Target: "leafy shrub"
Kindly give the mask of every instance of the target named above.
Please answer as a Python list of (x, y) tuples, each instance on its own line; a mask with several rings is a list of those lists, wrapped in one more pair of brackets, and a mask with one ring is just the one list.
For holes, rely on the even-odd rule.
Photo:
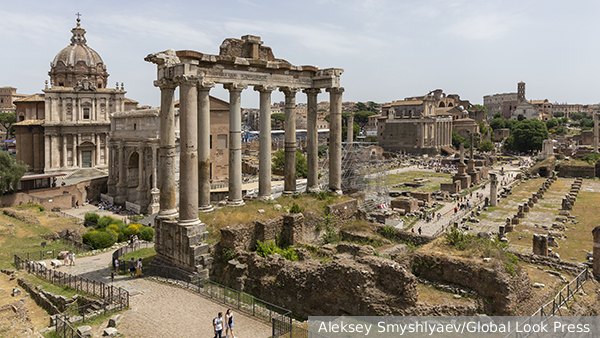
[(150, 227), (142, 227), (139, 231), (139, 239), (146, 241), (153, 241), (154, 235), (154, 229)]
[(334, 243), (339, 241), (339, 238), (337, 233), (334, 227), (327, 227), (325, 230), (325, 234), (322, 235), (323, 243), (323, 244), (327, 244)]
[(599, 153), (595, 153), (591, 152), (593, 153), (588, 154), (582, 158), (581, 157), (581, 161), (584, 161), (590, 164), (593, 164), (600, 159), (600, 155)]
[(305, 208), (301, 208), (298, 204), (294, 202), (291, 208), (290, 209), (290, 213), (294, 214), (298, 213), (301, 213), (305, 211)]
[(103, 216), (99, 218), (97, 222), (99, 228), (105, 228), (110, 224), (113, 219), (112, 217), (108, 216)]
[(82, 238), (84, 244), (88, 245), (93, 249), (100, 249), (107, 248), (115, 244), (118, 237), (116, 233), (112, 230), (107, 231), (102, 229), (100, 230), (94, 230), (85, 234)]
[(45, 208), (44, 207), (40, 205), (39, 207), (38, 205), (38, 210), (41, 211), (45, 211)]
[(139, 232), (140, 230), (143, 226), (140, 224), (132, 224), (127, 227), (126, 232), (127, 237), (134, 235), (138, 235), (139, 238)]
[(97, 224), (99, 220), (100, 217), (97, 213), (89, 212), (85, 214), (84, 218), (86, 222), (89, 222)]
[(395, 241), (396, 239), (396, 235), (397, 231), (394, 227), (390, 225), (386, 225), (381, 231), (381, 234), (383, 237), (392, 241)]
[(298, 259), (297, 255), (293, 247), (289, 247), (286, 249), (279, 248), (273, 241), (269, 241), (265, 242), (257, 241), (256, 246), (256, 253), (260, 256), (265, 258), (273, 254), (279, 254), (284, 258), (291, 261), (297, 261)]

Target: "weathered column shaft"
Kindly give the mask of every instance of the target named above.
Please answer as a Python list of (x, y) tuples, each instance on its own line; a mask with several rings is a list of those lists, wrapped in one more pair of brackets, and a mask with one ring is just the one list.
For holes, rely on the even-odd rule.
[(127, 199), (127, 190), (128, 188), (126, 180), (125, 156), (125, 143), (122, 139), (118, 144), (119, 154), (119, 180), (117, 184), (117, 195), (115, 199), (115, 203), (124, 203)]
[(295, 101), (295, 97), (297, 90), (296, 88), (291, 88), (288, 87), (279, 89), (285, 94), (285, 146), (284, 169), (284, 189), (283, 194), (294, 194), (296, 190), (296, 138)]
[(158, 164), (157, 157), (157, 147), (153, 146), (152, 147), (152, 190), (157, 189), (157, 168)]
[(353, 129), (354, 119), (353, 115), (348, 115), (347, 122), (347, 135), (346, 142), (353, 142), (354, 138), (353, 135)]
[(497, 186), (498, 182), (495, 173), (490, 173), (491, 180), (490, 181), (490, 206), (494, 207), (497, 206)]
[(96, 133), (95, 137), (96, 143), (96, 161), (95, 166), (97, 167), (101, 164), (100, 161), (101, 157), (100, 150), (101, 149), (100, 146), (101, 138), (100, 134)]
[(317, 95), (322, 91), (317, 88), (311, 88), (302, 91), (307, 94), (307, 169), (308, 173), (307, 182), (307, 192), (316, 192), (319, 190), (318, 173), (318, 141), (317, 118)]
[(172, 81), (166, 80), (155, 81), (155, 86), (160, 87), (161, 91), (160, 131), (160, 194), (160, 209), (157, 217), (160, 219), (175, 219), (178, 215), (176, 202), (175, 158), (176, 154), (175, 131), (175, 122), (174, 93), (176, 86)]
[(47, 134), (44, 138), (44, 145), (45, 149), (44, 154), (45, 154), (44, 159), (45, 160), (44, 169), (46, 170), (50, 169), (51, 158), (50, 143), (50, 136), (48, 135)]
[(258, 198), (262, 200), (267, 200), (272, 198), (271, 195), (271, 124), (270, 120), (271, 100), (271, 94), (275, 87), (265, 86), (255, 86), (254, 89), (260, 93), (260, 124), (259, 147), (259, 189)]
[(110, 150), (108, 154), (108, 163), (109, 175), (107, 184), (108, 186), (108, 195), (112, 197), (115, 197), (117, 193), (115, 185), (117, 182), (115, 179), (117, 172), (115, 169), (116, 156), (115, 151), (116, 153), (115, 145), (113, 145), (111, 140)]
[(229, 197), (228, 204), (232, 206), (239, 206), (244, 205), (242, 197), (242, 181), (241, 158), (241, 91), (247, 87), (237, 84), (231, 84), (224, 86), (230, 92), (230, 110), (229, 145)]
[(215, 85), (212, 83), (203, 83), (198, 85), (198, 120), (197, 118), (198, 130), (197, 134), (198, 142), (198, 195), (199, 211), (208, 212), (215, 210), (211, 203), (210, 167), (211, 169), (210, 146), (210, 89)]
[(180, 171), (179, 200), (180, 213), (179, 224), (187, 226), (192, 225), (199, 224), (198, 213), (198, 151), (197, 147), (198, 141), (198, 123), (197, 90), (196, 85), (198, 81), (193, 78), (181, 77), (180, 84)]
[(341, 138), (342, 128), (342, 94), (345, 88), (339, 87), (326, 88), (330, 95), (330, 130), (329, 153), (329, 189), (335, 193), (342, 194), (341, 186), (342, 146)]

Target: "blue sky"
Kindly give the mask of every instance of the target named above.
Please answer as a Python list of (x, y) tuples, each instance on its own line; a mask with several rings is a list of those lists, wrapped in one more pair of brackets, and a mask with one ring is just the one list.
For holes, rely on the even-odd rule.
[[(600, 102), (600, 43), (599, 1), (429, 0), (416, 1), (384, 0), (350, 1), (333, 0), (295, 1), (224, 0), (216, 1), (54, 1), (16, 1), (4, 3), (0, 8), (0, 27), (3, 48), (0, 57), (2, 68), (0, 86), (16, 86), (20, 93), (30, 94), (42, 91), (53, 57), (69, 43), (77, 12), (82, 13), (82, 27), (86, 29), (88, 45), (101, 54), (109, 73), (109, 88), (124, 81), (128, 97), (153, 106), (159, 105), (159, 90), (151, 84), (156, 75), (155, 66), (142, 60), (147, 54), (171, 48), (196, 50), (205, 53), (218, 54), (220, 44), (226, 38), (249, 34), (261, 36), (265, 44), (273, 49), (275, 57), (285, 59), (293, 64), (343, 68), (342, 84), (345, 88), (344, 101), (368, 101), (385, 102), (423, 94), (440, 87), (448, 94), (456, 93), (474, 103), (482, 103), (484, 95), (516, 91), (516, 82), (527, 82), (526, 95), (528, 99), (547, 99), (551, 101), (588, 104)], [(258, 93), (250, 89), (243, 92), (242, 107), (258, 107)], [(218, 86), (210, 93), (227, 100), (227, 92)], [(283, 93), (273, 94), (273, 101), (283, 101)], [(299, 94), (296, 101), (305, 103), (305, 95)], [(320, 94), (319, 100), (328, 100), (327, 94)]]

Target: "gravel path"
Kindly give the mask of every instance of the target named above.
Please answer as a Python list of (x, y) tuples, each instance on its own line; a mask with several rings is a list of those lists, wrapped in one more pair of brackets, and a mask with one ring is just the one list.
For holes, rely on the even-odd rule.
[[(114, 284), (131, 292), (130, 303), (131, 310), (124, 313), (117, 329), (126, 337), (213, 337), (212, 319), (220, 312), (226, 313), (227, 306), (198, 294), (185, 289), (143, 278), (131, 278), (127, 276), (116, 276)], [(95, 256), (76, 258), (76, 266), (60, 267), (58, 270), (96, 280), (110, 283), (110, 271), (108, 267), (112, 258), (112, 251)], [(236, 327), (235, 336), (241, 338), (265, 338), (271, 336), (271, 325), (233, 309)], [(50, 266), (49, 259), (46, 265)]]
[[(227, 309), (225, 305), (205, 298), (197, 294), (187, 290), (166, 284), (143, 279), (138, 279), (135, 284), (146, 291), (142, 294), (131, 297), (130, 302), (131, 309), (123, 314), (122, 322), (118, 327), (119, 332), (128, 337), (213, 337), (212, 319), (220, 312), (224, 314)], [(266, 323), (245, 315), (233, 309), (235, 321), (235, 336), (241, 338), (265, 338), (271, 336), (271, 327)]]

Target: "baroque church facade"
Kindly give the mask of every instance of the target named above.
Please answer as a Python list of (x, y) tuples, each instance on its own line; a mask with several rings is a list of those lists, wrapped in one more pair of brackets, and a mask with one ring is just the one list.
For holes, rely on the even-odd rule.
[(134, 109), (138, 102), (125, 98), (125, 87), (107, 88), (109, 75), (102, 59), (98, 53), (88, 46), (85, 36), (86, 31), (82, 28), (78, 17), (76, 27), (72, 29), (71, 43), (57, 54), (51, 63), (50, 75), (50, 86), (47, 80), (44, 94), (38, 94), (16, 101), (18, 122), (15, 126), (17, 142), (17, 159), (28, 164), (30, 172), (52, 174), (64, 173), (84, 168), (108, 169), (109, 161), (108, 150), (110, 126), (110, 113)]

